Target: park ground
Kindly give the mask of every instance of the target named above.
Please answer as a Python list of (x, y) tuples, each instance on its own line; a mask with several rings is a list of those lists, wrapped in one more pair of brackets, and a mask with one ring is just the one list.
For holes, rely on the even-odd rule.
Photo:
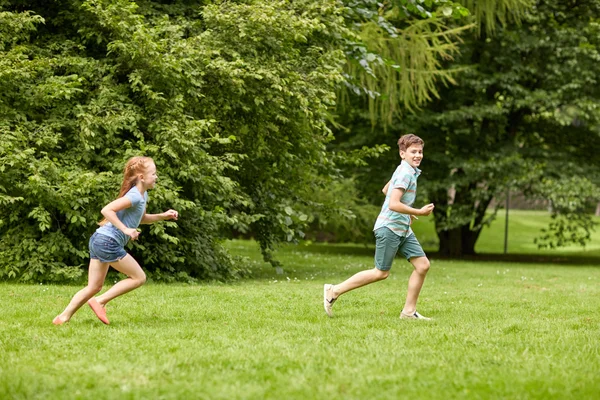
[[(600, 362), (600, 238), (596, 232), (589, 247), (539, 251), (532, 242), (532, 234), (544, 225), (542, 213), (515, 212), (511, 219), (508, 256), (503, 255), (503, 226), (500, 220), (484, 231), (477, 250), (487, 255), (480, 260), (443, 260), (432, 255), (432, 266), (420, 299), (419, 312), (435, 319), (429, 322), (399, 320), (411, 265), (398, 258), (388, 279), (342, 296), (334, 308), (334, 318), (327, 318), (322, 307), (322, 284), (338, 282), (361, 270), (372, 267), (373, 246), (309, 244), (283, 246), (277, 253), (285, 268), (279, 275), (261, 259), (255, 242), (233, 241), (226, 244), (233, 253), (251, 259), (252, 277), (237, 282), (178, 285), (149, 284), (109, 304), (110, 326), (102, 325), (86, 306), (64, 327), (50, 324), (79, 286), (0, 284), (0, 399), (415, 399), (598, 399)], [(424, 244), (433, 243), (431, 227), (424, 223), (415, 229)]]

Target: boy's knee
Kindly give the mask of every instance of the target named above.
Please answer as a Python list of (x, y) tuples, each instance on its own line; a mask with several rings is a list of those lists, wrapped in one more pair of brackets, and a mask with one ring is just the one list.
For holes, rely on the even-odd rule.
[(430, 267), (430, 261), (426, 258), (422, 259), (424, 260), (419, 260), (419, 262), (414, 264), (414, 266), (418, 273), (422, 274), (426, 274), (429, 271)]
[(389, 276), (390, 272), (389, 270), (382, 270), (376, 269), (377, 273), (377, 276), (378, 280), (383, 280), (387, 278)]

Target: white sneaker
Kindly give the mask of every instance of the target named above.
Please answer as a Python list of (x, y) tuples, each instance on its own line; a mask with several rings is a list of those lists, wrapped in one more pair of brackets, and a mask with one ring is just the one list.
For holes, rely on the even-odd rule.
[(423, 316), (417, 312), (416, 311), (412, 314), (407, 314), (402, 311), (400, 315), (400, 318), (403, 319), (413, 319), (428, 320), (432, 320), (432, 318), (430, 318)]
[(332, 309), (333, 303), (338, 299), (333, 297), (333, 285), (331, 284), (325, 284), (324, 287), (323, 297), (324, 307), (326, 314), (330, 317), (332, 317)]

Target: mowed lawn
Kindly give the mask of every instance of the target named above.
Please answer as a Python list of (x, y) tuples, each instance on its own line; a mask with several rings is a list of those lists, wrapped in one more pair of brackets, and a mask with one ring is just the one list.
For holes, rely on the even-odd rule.
[(261, 261), (256, 243), (236, 240), (227, 244), (232, 252), (252, 259), (253, 278), (228, 284), (172, 285), (149, 284), (110, 303), (108, 310), (112, 325), (102, 325), (85, 305), (66, 326), (55, 327), (50, 322), (80, 286), (0, 284), (0, 399), (432, 399), (597, 399), (600, 392), (600, 268), (595, 265), (458, 261), (432, 259), (432, 267), (421, 296), (419, 312), (436, 319), (430, 322), (399, 320), (410, 270), (409, 264), (398, 258), (388, 279), (345, 295), (334, 305), (335, 318), (325, 316), (322, 305), (322, 283), (336, 283), (361, 270), (372, 267), (372, 246), (342, 245), (286, 246), (277, 253), (284, 266), (284, 273), (279, 275)]
[[(600, 259), (600, 217), (593, 217), (593, 221), (598, 225), (598, 229), (591, 232), (591, 239), (584, 247), (572, 244), (556, 249), (539, 249), (533, 239), (542, 235), (542, 229), (547, 229), (551, 219), (550, 213), (542, 211), (526, 210), (509, 210), (509, 216), (507, 250), (508, 255), (537, 255), (561, 258), (568, 257), (578, 260), (591, 257)], [(476, 252), (483, 254), (504, 254), (505, 220), (505, 211), (501, 209), (490, 225), (483, 228), (479, 239), (476, 244)], [(422, 244), (428, 250), (436, 250), (438, 243), (432, 217), (420, 219), (414, 224), (413, 228)]]

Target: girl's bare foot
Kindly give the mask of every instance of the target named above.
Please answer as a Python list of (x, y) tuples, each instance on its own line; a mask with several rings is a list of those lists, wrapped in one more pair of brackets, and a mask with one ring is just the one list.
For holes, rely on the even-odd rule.
[(59, 315), (55, 317), (52, 322), (55, 325), (62, 325), (68, 322), (69, 320)]

